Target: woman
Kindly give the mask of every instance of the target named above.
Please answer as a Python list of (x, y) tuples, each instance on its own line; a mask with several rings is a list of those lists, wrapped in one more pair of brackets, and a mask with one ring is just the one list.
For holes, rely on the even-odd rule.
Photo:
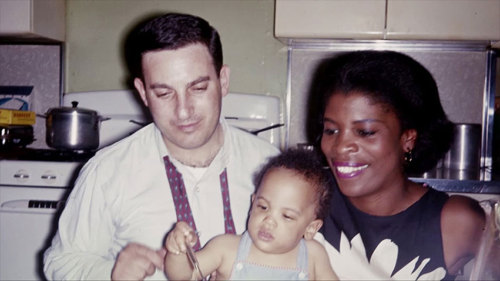
[(447, 118), (440, 103), (437, 87), (432, 75), (420, 64), (408, 56), (392, 51), (359, 51), (345, 54), (324, 62), (316, 93), (323, 96), (321, 149), (338, 185), (334, 190), (329, 217), (325, 221), (322, 231), (333, 267), (340, 279), (376, 279), (433, 280), (454, 279), (456, 274), (477, 252), (484, 225), (484, 213), (476, 201), (462, 196), (451, 196), (407, 179), (409, 174), (421, 173), (434, 167), (449, 148), (452, 138), (452, 124)]

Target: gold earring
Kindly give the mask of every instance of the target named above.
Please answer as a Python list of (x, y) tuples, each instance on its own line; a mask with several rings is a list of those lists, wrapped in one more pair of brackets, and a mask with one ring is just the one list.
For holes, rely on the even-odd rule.
[(404, 153), (404, 159), (407, 164), (410, 164), (413, 160), (413, 156), (412, 149), (408, 150), (408, 151)]

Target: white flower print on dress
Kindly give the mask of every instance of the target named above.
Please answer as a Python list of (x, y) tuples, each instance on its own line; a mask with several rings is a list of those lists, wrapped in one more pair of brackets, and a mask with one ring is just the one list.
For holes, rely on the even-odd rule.
[(340, 280), (442, 280), (446, 275), (446, 270), (440, 267), (430, 272), (419, 276), (427, 264), (431, 260), (428, 258), (424, 259), (417, 268), (417, 264), (419, 257), (415, 257), (412, 261), (393, 274), (398, 255), (398, 246), (389, 239), (385, 239), (381, 241), (374, 251), (370, 260), (368, 260), (365, 248), (359, 233), (350, 242), (342, 231), (339, 249), (338, 251), (326, 241), (322, 235), (318, 234), (315, 239), (321, 242), (325, 247), (328, 253), (332, 266)]

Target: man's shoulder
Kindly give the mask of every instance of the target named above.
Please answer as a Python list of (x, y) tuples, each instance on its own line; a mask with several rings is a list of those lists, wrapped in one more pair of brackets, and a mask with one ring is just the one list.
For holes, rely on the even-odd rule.
[(152, 125), (148, 125), (140, 129), (131, 135), (126, 137), (100, 149), (91, 160), (93, 162), (97, 162), (103, 164), (108, 163), (112, 163), (115, 165), (118, 163), (126, 163), (128, 159), (134, 158), (141, 159), (147, 159), (148, 151), (151, 151), (155, 147), (154, 142), (154, 129)]
[(259, 137), (255, 135), (240, 129), (229, 125), (229, 132), (231, 135), (231, 139), (235, 147), (243, 152), (250, 153), (260, 153), (268, 155), (274, 155), (279, 153), (279, 149), (275, 146), (266, 140)]
[(144, 128), (133, 134), (115, 143), (101, 149), (85, 164), (81, 171), (79, 178), (87, 180), (92, 179), (90, 182), (94, 182), (105, 185), (107, 190), (113, 190), (110, 183), (115, 183), (115, 188), (121, 188), (125, 185), (132, 185), (132, 182), (137, 183), (136, 181), (140, 180), (144, 181), (149, 180), (154, 180), (159, 168), (155, 164), (161, 161), (157, 150), (153, 144), (146, 145), (148, 137), (143, 137), (144, 134), (148, 135), (148, 128)]

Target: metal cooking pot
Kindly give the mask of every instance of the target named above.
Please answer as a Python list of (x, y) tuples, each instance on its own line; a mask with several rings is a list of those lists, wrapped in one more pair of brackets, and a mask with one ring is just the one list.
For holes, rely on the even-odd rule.
[(99, 134), (100, 122), (107, 119), (102, 118), (96, 111), (77, 107), (78, 102), (72, 102), (72, 107), (62, 107), (49, 109), (46, 114), (46, 139), (47, 145), (53, 148), (61, 150), (69, 150), (86, 151), (96, 149), (99, 145)]
[(443, 160), (443, 176), (447, 178), (463, 180), (469, 179), (478, 180), (480, 175), (481, 145), (482, 129), (481, 124), (470, 124), (460, 123), (454, 125), (454, 140), (449, 151), (446, 154)]
[(0, 148), (24, 147), (30, 144), (34, 141), (34, 137), (33, 128), (31, 125), (10, 125), (0, 124)]

